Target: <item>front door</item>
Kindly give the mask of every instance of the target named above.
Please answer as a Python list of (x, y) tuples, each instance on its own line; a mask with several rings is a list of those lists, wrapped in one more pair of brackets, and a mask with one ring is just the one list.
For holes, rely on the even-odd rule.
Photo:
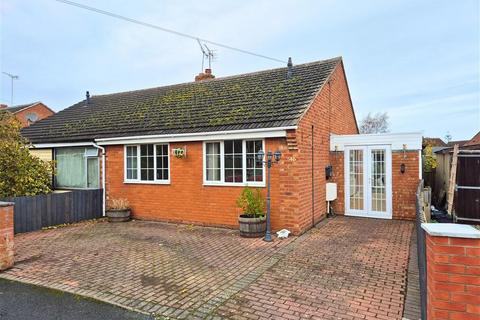
[(345, 201), (346, 215), (380, 218), (391, 219), (392, 215), (391, 202), (392, 189), (391, 158), (391, 150), (390, 146), (382, 145), (374, 145), (370, 146), (353, 146), (345, 148)]

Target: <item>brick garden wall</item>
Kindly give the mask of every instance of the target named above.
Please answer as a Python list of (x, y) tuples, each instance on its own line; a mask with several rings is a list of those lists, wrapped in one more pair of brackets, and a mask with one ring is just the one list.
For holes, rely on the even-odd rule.
[[(407, 151), (404, 155), (403, 151), (392, 151), (392, 214), (394, 219), (398, 219), (415, 220), (415, 194), (419, 181), (419, 155), (418, 151)], [(337, 182), (337, 199), (333, 204), (334, 211), (339, 214), (345, 214), (344, 173), (344, 152), (330, 152), (330, 162), (333, 167), (333, 175), (331, 182)], [(401, 174), (400, 167), (403, 162), (406, 168), (405, 173)]]
[[(314, 141), (314, 195), (315, 201), (314, 212), (315, 222), (319, 221), (326, 213), (325, 196), (325, 177), (324, 168), (329, 162), (329, 132), (340, 134), (358, 133), (342, 63), (340, 63), (332, 75), (333, 81), (325, 86), (315, 98), (311, 106), (300, 123), (298, 130), (290, 130), (286, 139), (266, 139), (266, 149), (273, 151), (279, 149), (283, 152), (281, 163), (272, 167), (272, 229), (277, 230), (285, 227), (298, 235), (312, 226), (312, 125)], [(124, 160), (124, 146), (107, 146), (107, 196), (116, 198), (121, 197), (127, 198), (132, 206), (133, 215), (140, 219), (157, 220), (234, 227), (238, 226), (237, 217), (241, 212), (236, 206), (236, 200), (243, 187), (203, 186), (203, 142), (171, 143), (170, 149), (186, 146), (188, 151), (185, 159), (171, 158), (170, 169), (171, 185), (131, 184), (123, 184)], [(266, 187), (261, 189), (266, 194)]]
[(427, 234), (426, 239), (427, 267), (427, 319), (438, 319), (467, 320), (480, 319), (480, 239), (473, 239), (446, 237), (438, 237)]
[(36, 113), (38, 117), (37, 121), (48, 117), (54, 114), (51, 110), (42, 103), (39, 103), (39, 104), (16, 113), (15, 112), (15, 117), (20, 121), (23, 127), (25, 127), (29, 125), (29, 124), (26, 118), (27, 114), (32, 113)]
[(0, 202), (0, 271), (4, 270), (13, 266), (14, 260), (14, 229), (13, 204), (10, 203)]

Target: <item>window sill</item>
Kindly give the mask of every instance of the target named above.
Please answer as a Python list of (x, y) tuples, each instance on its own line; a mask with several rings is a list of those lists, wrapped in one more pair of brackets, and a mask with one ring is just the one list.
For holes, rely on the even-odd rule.
[(53, 191), (63, 191), (80, 190), (96, 190), (103, 189), (100, 187), (94, 187), (96, 188), (90, 187), (53, 187)]
[(266, 187), (265, 183), (225, 183), (221, 182), (217, 183), (211, 182), (205, 182), (204, 181), (203, 186), (208, 187), (259, 187), (263, 188)]
[(124, 179), (123, 183), (126, 184), (141, 184), (158, 185), (170, 185), (170, 180), (166, 181), (125, 181)]

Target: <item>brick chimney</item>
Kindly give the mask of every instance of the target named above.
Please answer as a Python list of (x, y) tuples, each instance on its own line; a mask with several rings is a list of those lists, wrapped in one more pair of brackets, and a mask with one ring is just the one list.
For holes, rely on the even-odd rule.
[(200, 73), (196, 76), (195, 77), (195, 82), (202, 81), (210, 79), (214, 79), (215, 77), (212, 73), (211, 74), (212, 70), (208, 68), (204, 70), (206, 71), (201, 73)]
[(0, 104), (0, 109), (4, 109), (8, 107), (8, 105), (4, 104)]

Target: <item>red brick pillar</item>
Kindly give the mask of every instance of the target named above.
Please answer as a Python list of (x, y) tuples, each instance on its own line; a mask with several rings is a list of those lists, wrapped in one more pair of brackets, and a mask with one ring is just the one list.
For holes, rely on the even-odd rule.
[(480, 320), (480, 231), (468, 225), (450, 224), (435, 224), (430, 223), (421, 225), (426, 232), (427, 280), (427, 319), (461, 319), (466, 320), (473, 319)]
[(13, 207), (13, 203), (4, 202), (0, 202), (0, 271), (7, 269), (13, 266), (14, 260), (14, 236)]

